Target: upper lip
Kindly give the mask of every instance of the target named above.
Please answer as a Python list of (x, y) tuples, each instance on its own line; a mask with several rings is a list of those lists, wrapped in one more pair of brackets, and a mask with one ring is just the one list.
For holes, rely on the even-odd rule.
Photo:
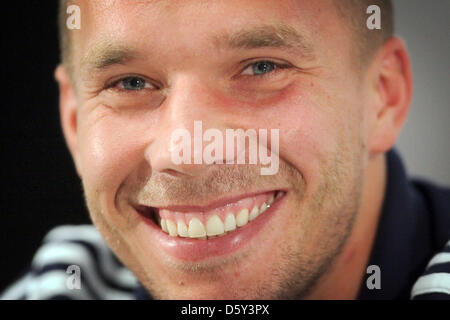
[(282, 191), (284, 191), (280, 189), (271, 189), (271, 190), (255, 192), (251, 193), (242, 193), (234, 196), (218, 197), (208, 202), (204, 205), (177, 205), (159, 206), (149, 205), (141, 203), (137, 206), (144, 207), (150, 207), (156, 209), (164, 209), (172, 211), (183, 212), (203, 212), (222, 207), (228, 204), (233, 203), (246, 198), (262, 194), (267, 193)]

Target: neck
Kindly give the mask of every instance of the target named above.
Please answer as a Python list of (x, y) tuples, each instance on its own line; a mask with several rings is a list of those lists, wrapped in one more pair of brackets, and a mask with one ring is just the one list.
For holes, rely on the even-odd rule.
[(370, 159), (365, 171), (364, 178), (363, 191), (361, 197), (361, 204), (359, 209), (350, 235), (341, 253), (335, 260), (330, 268), (318, 282), (315, 288), (308, 297), (308, 299), (353, 299), (357, 298), (359, 289), (362, 281), (365, 281), (366, 267), (369, 260), (375, 237), (379, 218), (381, 213), (385, 190), (386, 178), (386, 158), (384, 154)]

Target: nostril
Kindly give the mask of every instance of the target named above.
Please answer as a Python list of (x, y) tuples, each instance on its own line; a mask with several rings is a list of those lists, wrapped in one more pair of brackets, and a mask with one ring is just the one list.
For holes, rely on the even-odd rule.
[(185, 174), (179, 171), (172, 169), (168, 168), (170, 169), (166, 169), (162, 171), (161, 172), (169, 175), (177, 177), (178, 176), (185, 176)]

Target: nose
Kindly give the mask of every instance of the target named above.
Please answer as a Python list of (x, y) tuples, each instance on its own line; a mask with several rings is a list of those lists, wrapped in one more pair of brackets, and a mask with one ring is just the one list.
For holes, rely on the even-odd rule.
[(161, 116), (159, 120), (158, 127), (152, 135), (154, 137), (145, 150), (145, 157), (153, 172), (162, 172), (173, 175), (180, 175), (195, 176), (204, 170), (207, 165), (202, 157), (203, 143), (203, 131), (209, 128), (214, 128), (224, 132), (225, 127), (213, 107), (221, 103), (218, 93), (194, 76), (179, 76), (171, 85), (166, 99), (161, 107)]

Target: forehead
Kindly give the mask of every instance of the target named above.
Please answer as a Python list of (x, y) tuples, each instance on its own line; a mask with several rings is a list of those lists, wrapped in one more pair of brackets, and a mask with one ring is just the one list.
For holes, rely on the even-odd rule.
[(181, 1), (175, 0), (103, 0), (97, 1), (83, 0), (78, 1), (87, 15), (90, 23), (94, 23), (96, 28), (113, 23), (117, 27), (126, 22), (132, 17), (135, 24), (143, 25), (158, 22), (164, 25), (164, 21), (172, 25), (174, 21), (186, 24), (190, 24), (199, 27), (206, 25), (213, 27), (231, 19), (236, 23), (246, 21), (251, 23), (250, 16), (255, 19), (290, 20), (296, 20), (307, 14), (312, 14), (311, 10), (320, 4), (322, 12), (330, 0), (305, 1), (299, 0), (279, 0), (275, 1), (263, 0), (228, 0), (224, 1), (218, 0), (185, 0)]
[(191, 0), (181, 1), (159, 0), (116, 0), (93, 1), (81, 0), (76, 2), (80, 5), (82, 18), (82, 29), (74, 36), (74, 44), (75, 55), (81, 59), (91, 48), (112, 39), (130, 46), (153, 51), (157, 49), (160, 54), (169, 54), (169, 51), (187, 52), (191, 49), (196, 50), (200, 47), (206, 48), (215, 44), (213, 40), (217, 39), (226, 34), (232, 34), (246, 29), (257, 28), (263, 25), (275, 26), (280, 25), (289, 26), (296, 30), (303, 39), (319, 44), (324, 41), (331, 40), (337, 41), (340, 36), (336, 25), (340, 23), (331, 0), (304, 1), (300, 0), (279, 0), (275, 1), (263, 0), (229, 0), (225, 1), (209, 0)]

